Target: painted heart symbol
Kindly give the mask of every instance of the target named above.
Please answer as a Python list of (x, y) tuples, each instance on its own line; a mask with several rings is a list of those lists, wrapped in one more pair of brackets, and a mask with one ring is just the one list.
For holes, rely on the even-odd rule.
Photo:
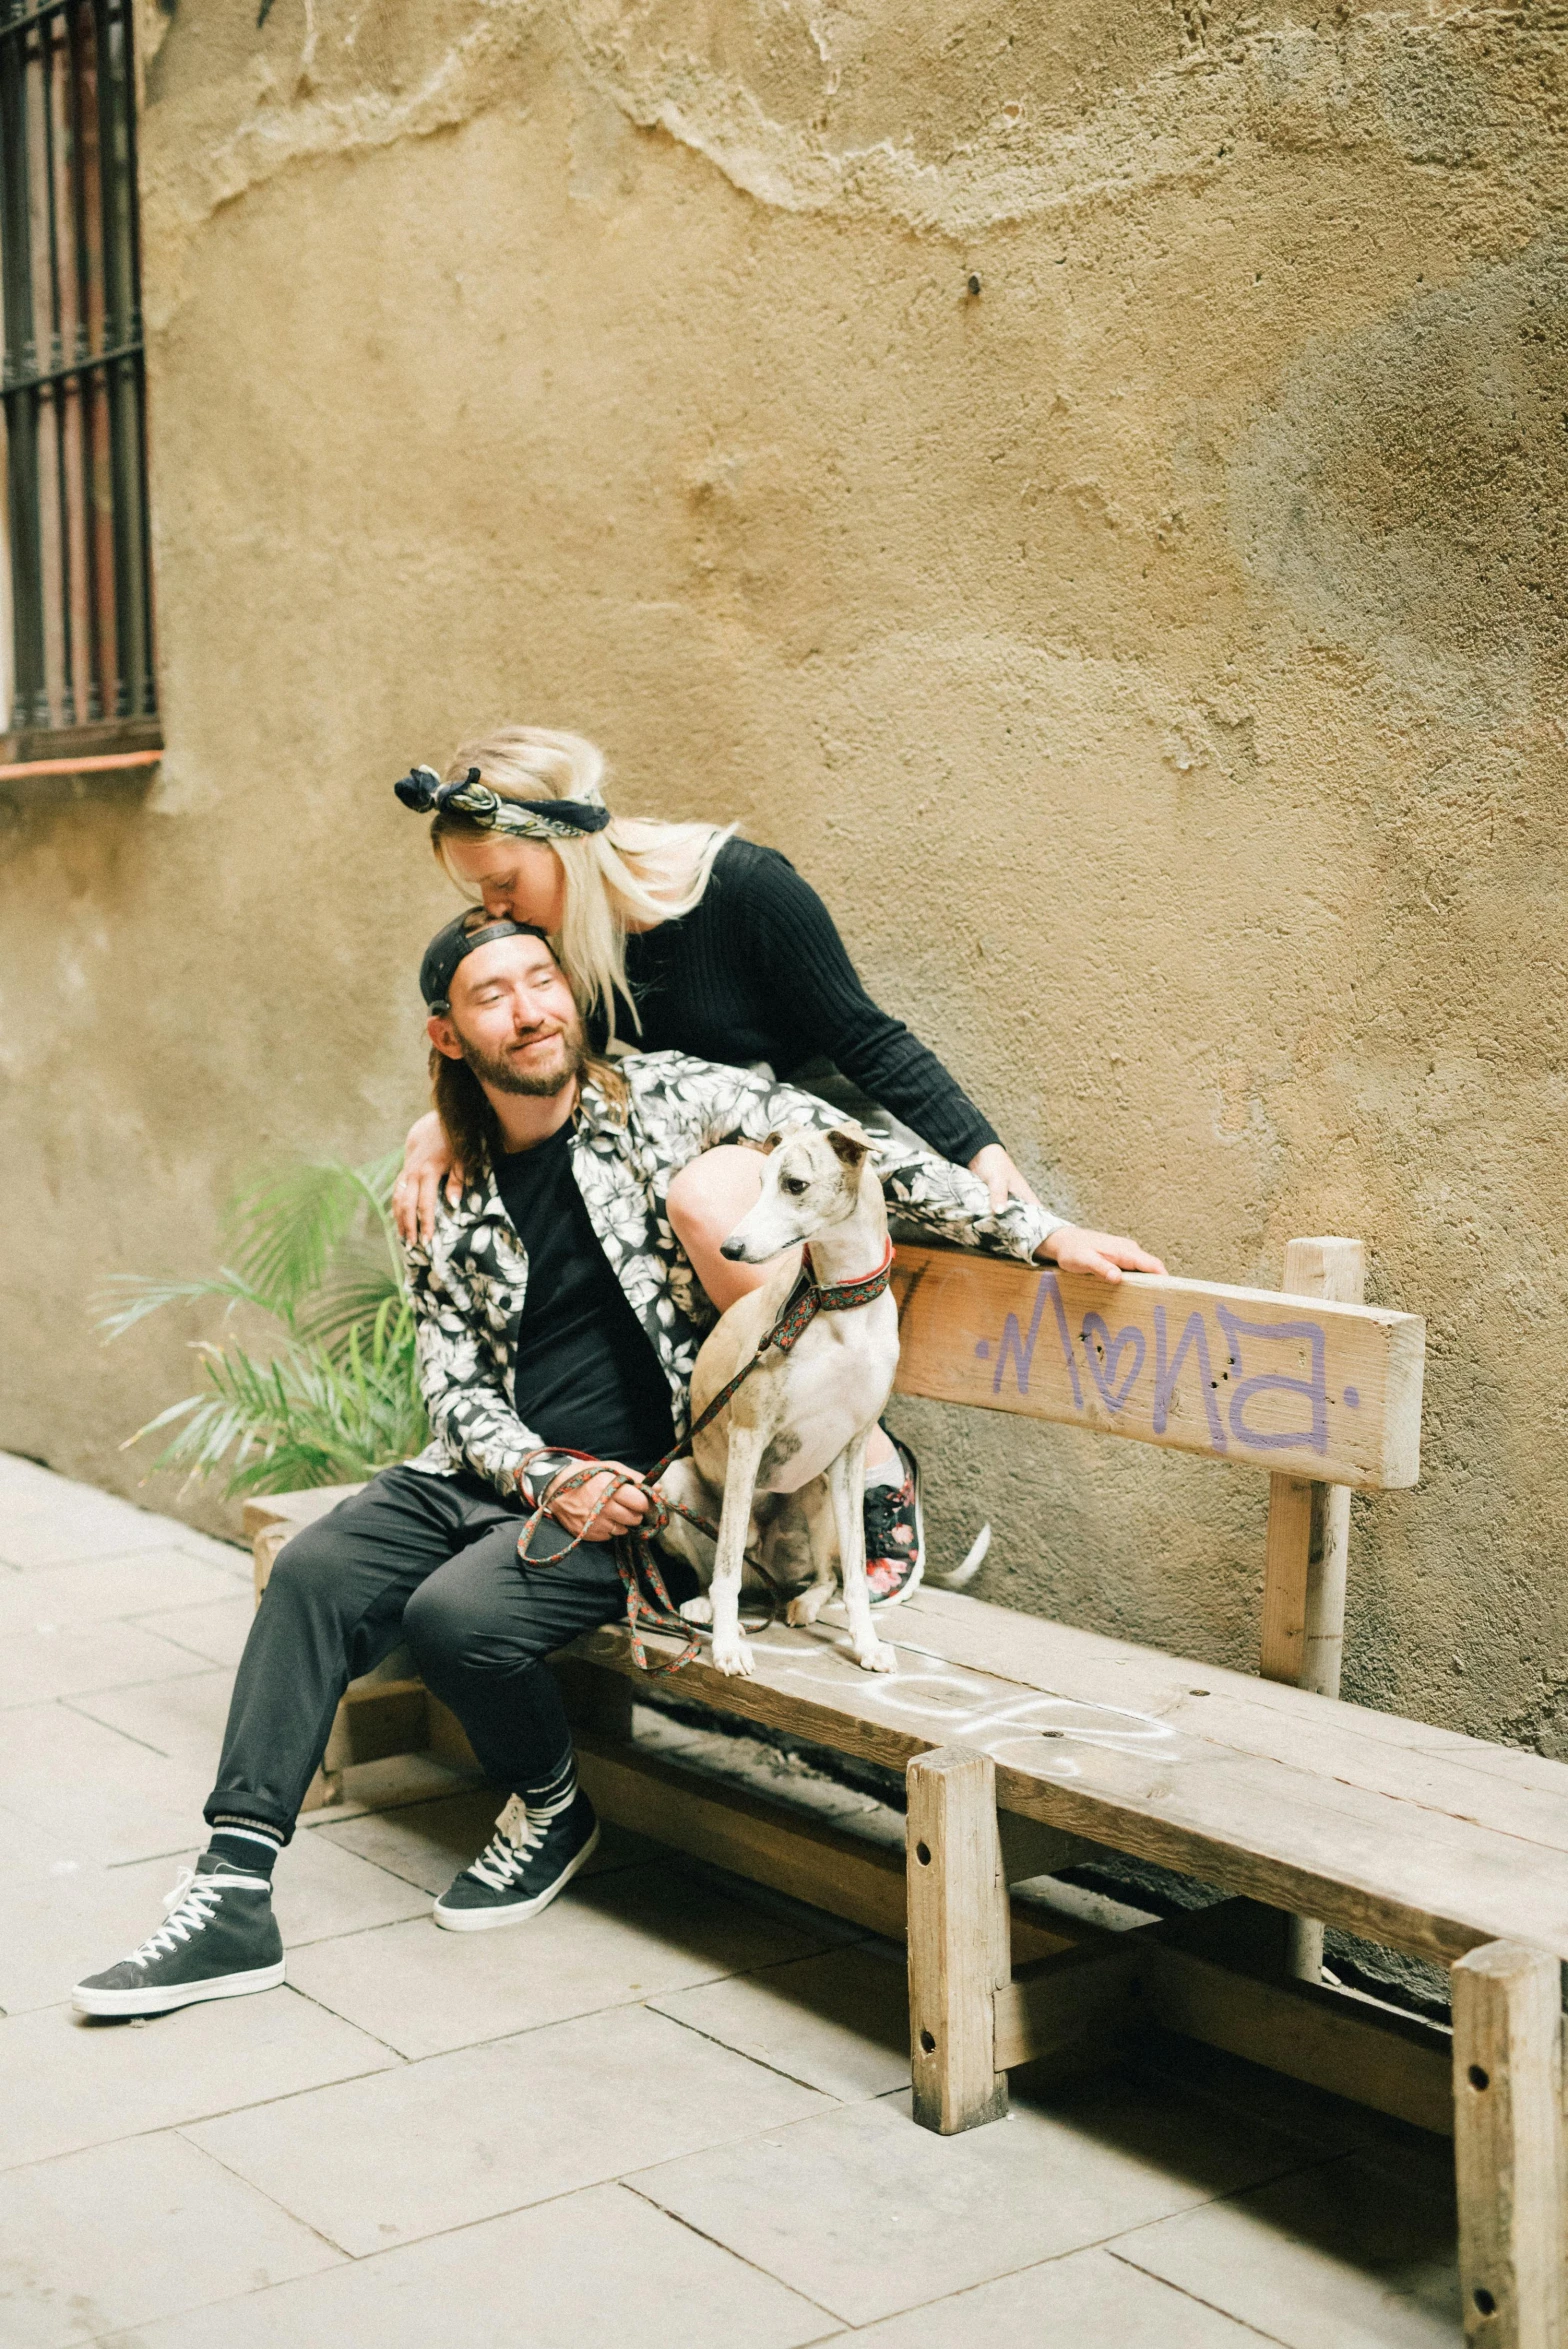
[[(1146, 1355), (1146, 1343), (1143, 1333), (1135, 1326), (1124, 1328), (1113, 1341), (1106, 1323), (1098, 1313), (1085, 1314), (1082, 1329), (1084, 1349), (1089, 1368), (1104, 1402), (1113, 1413), (1121, 1410), (1143, 1367)], [(1130, 1346), (1133, 1351), (1132, 1366), (1118, 1388), (1117, 1377), (1122, 1356)]]

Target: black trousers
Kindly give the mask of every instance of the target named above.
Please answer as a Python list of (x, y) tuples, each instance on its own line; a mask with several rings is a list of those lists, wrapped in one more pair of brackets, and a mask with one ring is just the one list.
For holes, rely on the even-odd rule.
[[(270, 1824), (289, 1839), (346, 1685), (408, 1641), (426, 1685), (457, 1714), (490, 1781), (515, 1793), (546, 1784), (565, 1759), (571, 1739), (558, 1688), (543, 1659), (586, 1630), (618, 1618), (624, 1600), (611, 1548), (586, 1542), (555, 1564), (524, 1562), (517, 1554), (523, 1513), (477, 1480), (432, 1476), (401, 1466), (388, 1470), (288, 1542), (278, 1555), (238, 1669), (217, 1778), (205, 1816), (239, 1815)], [(536, 1531), (530, 1557), (549, 1558), (570, 1538), (547, 1519)], [(669, 1586), (677, 1603), (697, 1589), (695, 1577), (672, 1559)]]

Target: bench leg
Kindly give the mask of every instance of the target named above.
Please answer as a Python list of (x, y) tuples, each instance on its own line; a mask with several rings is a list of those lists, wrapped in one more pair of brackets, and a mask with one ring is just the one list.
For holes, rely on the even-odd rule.
[(970, 1749), (949, 1748), (918, 1757), (908, 1765), (908, 1942), (914, 2117), (920, 2125), (947, 2135), (1000, 2118), (1007, 2110), (1007, 2073), (996, 2070), (995, 1993), (1010, 1980), (1009, 1919), (996, 1811), (994, 1766), (989, 1756)]
[(1511, 1943), (1493, 1943), (1472, 1952), (1452, 1967), (1456, 2171), (1459, 2209), (1460, 2277), (1466, 2341), (1491, 2349), (1563, 2349), (1563, 2159), (1560, 2078), (1562, 2024), (1560, 1964), (1554, 1957)]

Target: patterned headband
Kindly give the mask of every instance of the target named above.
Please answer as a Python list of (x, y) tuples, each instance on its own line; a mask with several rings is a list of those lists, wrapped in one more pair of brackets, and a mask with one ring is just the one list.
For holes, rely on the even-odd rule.
[(609, 809), (599, 800), (554, 800), (520, 801), (502, 797), (481, 782), (481, 769), (471, 766), (462, 781), (442, 783), (433, 769), (418, 765), (392, 786), (399, 802), (417, 813), (459, 813), (484, 829), (533, 840), (575, 839), (601, 831), (610, 821)]

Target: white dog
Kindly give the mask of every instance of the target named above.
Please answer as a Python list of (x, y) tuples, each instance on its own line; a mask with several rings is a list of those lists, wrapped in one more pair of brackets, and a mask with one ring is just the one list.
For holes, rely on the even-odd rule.
[[(892, 1670), (895, 1651), (878, 1639), (871, 1620), (862, 1515), (865, 1451), (892, 1389), (899, 1354), (897, 1305), (886, 1287), (868, 1303), (820, 1311), (787, 1352), (772, 1346), (685, 1459), (660, 1479), (663, 1491), (703, 1515), (712, 1515), (713, 1495), (722, 1492), (717, 1552), (676, 1515), (661, 1539), (711, 1578), (712, 1660), (723, 1673), (752, 1674), (754, 1659), (740, 1632), (739, 1605), (745, 1551), (750, 1540), (771, 1530), (774, 1551), (806, 1535), (813, 1578), (789, 1603), (788, 1621), (809, 1625), (833, 1593), (840, 1568), (853, 1652), (863, 1669)], [(815, 1280), (824, 1289), (873, 1277), (889, 1260), (886, 1212), (870, 1139), (857, 1129), (807, 1130), (771, 1139), (761, 1197), (722, 1246), (727, 1259), (756, 1264), (789, 1252), (764, 1284), (729, 1308), (701, 1348), (691, 1387), (693, 1417), (750, 1360), (786, 1305), (797, 1281), (796, 1246), (808, 1241)], [(709, 1601), (691, 1601), (683, 1612), (697, 1621), (709, 1614)]]

